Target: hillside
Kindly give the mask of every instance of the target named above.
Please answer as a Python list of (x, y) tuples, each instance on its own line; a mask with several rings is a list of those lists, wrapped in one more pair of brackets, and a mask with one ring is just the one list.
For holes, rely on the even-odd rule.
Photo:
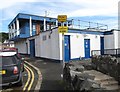
[(5, 40), (9, 39), (8, 33), (2, 32), (0, 34), (0, 42), (4, 42)]

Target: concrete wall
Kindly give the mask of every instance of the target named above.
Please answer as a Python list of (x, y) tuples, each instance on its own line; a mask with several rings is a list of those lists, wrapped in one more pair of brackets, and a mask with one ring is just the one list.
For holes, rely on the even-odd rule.
[(18, 52), (20, 53), (27, 54), (27, 49), (25, 48), (27, 48), (26, 44), (26, 40), (19, 40), (21, 41), (16, 41), (15, 43), (15, 47), (18, 48)]

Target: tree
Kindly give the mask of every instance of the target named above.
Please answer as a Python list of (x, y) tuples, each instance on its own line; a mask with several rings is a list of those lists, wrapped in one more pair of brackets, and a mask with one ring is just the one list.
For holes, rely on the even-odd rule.
[(2, 42), (3, 44), (4, 41), (9, 39), (8, 33), (2, 32), (0, 34), (0, 42)]

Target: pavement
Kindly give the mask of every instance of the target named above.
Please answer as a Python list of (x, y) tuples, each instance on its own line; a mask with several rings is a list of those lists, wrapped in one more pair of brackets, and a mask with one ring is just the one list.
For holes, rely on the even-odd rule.
[(62, 67), (61, 63), (56, 62), (48, 60), (46, 60), (38, 58), (31, 58), (27, 56), (27, 58), (25, 55), (25, 60), (33, 65), (39, 69), (42, 75), (42, 81), (40, 89), (40, 91), (45, 90), (64, 90), (64, 88), (61, 76), (62, 72)]

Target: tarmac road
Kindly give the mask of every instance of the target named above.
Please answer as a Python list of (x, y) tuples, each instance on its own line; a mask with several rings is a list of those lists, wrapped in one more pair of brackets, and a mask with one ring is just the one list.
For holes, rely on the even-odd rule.
[(39, 68), (40, 71), (42, 75), (42, 82), (41, 86), (40, 91), (45, 90), (64, 90), (64, 88), (61, 76), (62, 72), (62, 67), (61, 63), (54, 62), (54, 61), (45, 60), (38, 58), (32, 58), (32, 59), (28, 57), (26, 57), (26, 60), (30, 63), (38, 68)]

